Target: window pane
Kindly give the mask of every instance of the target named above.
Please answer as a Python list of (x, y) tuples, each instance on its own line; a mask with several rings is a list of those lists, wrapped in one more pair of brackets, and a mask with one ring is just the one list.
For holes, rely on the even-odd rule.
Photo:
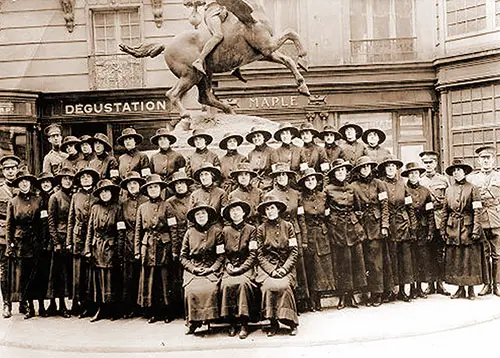
[(25, 164), (26, 158), (26, 143), (27, 139), (26, 134), (26, 129), (22, 127), (1, 125), (0, 128), (0, 156), (7, 155), (15, 155), (19, 157)]
[(391, 37), (390, 30), (390, 22), (391, 4), (391, 0), (378, 0), (374, 1), (373, 12), (373, 38), (387, 38)]
[(396, 18), (396, 37), (413, 37), (413, 0), (395, 0)]
[(351, 35), (351, 39), (355, 40), (362, 39), (366, 39), (368, 35), (367, 32), (367, 0), (352, 0), (350, 4), (350, 21)]

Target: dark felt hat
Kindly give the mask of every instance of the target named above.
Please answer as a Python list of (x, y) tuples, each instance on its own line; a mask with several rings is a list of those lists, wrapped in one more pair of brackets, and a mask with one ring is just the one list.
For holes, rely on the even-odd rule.
[(23, 180), (29, 180), (34, 187), (37, 183), (37, 178), (26, 170), (27, 169), (22, 169), (17, 173), (16, 178), (12, 181), (12, 185), (15, 187), (17, 187), (18, 186), (20, 181)]
[(338, 132), (334, 126), (330, 125), (325, 125), (322, 130), (319, 134), (318, 137), (323, 140), (324, 140), (325, 135), (329, 133), (334, 134), (335, 138), (335, 140), (338, 140), (342, 138), (342, 135)]
[(245, 137), (245, 138), (248, 142), (252, 143), (253, 136), (258, 133), (262, 134), (264, 138), (264, 142), (270, 141), (268, 140), (271, 139), (272, 135), (268, 130), (261, 126), (254, 126), (256, 127), (252, 127), (250, 131)]
[(408, 162), (410, 163), (406, 163), (406, 164), (403, 171), (401, 172), (401, 176), (404, 177), (408, 177), (409, 173), (416, 170), (419, 171), (420, 175), (421, 175), (426, 172), (425, 168), (421, 167), (419, 163), (413, 162)]
[(134, 171), (130, 171), (126, 176), (121, 182), (120, 185), (123, 189), (126, 189), (127, 188), (127, 184), (132, 181), (137, 181), (139, 184), (141, 186), (145, 184), (146, 180), (143, 178), (141, 176), (138, 172)]
[(277, 198), (277, 197), (269, 193), (265, 195), (264, 194), (263, 201), (258, 205), (257, 210), (261, 215), (265, 216), (265, 208), (273, 204), (277, 206), (280, 214), (281, 214), (286, 211), (287, 207), (286, 203), (285, 203)]
[(93, 192), (93, 196), (99, 197), (100, 193), (104, 190), (110, 190), (113, 197), (117, 198), (120, 192), (120, 187), (112, 182), (111, 180), (107, 179), (101, 179), (97, 184), (96, 188)]
[(377, 128), (371, 128), (364, 131), (361, 137), (364, 143), (368, 144), (368, 140), (367, 139), (369, 134), (371, 133), (375, 133), (378, 135), (379, 139), (379, 145), (386, 141), (386, 134), (381, 130)]
[(154, 136), (151, 137), (150, 142), (155, 145), (158, 145), (158, 140), (159, 142), (160, 137), (167, 137), (171, 145), (175, 143), (177, 141), (177, 137), (175, 137), (172, 133), (171, 135), (172, 129), (167, 127), (158, 128)]
[(250, 214), (251, 209), (249, 204), (237, 198), (232, 198), (224, 208), (223, 207), (222, 215), (224, 219), (230, 222), (231, 221), (230, 214), (230, 209), (236, 206), (240, 206), (243, 210), (245, 213), (245, 217), (246, 217)]
[(309, 122), (307, 122), (300, 125), (299, 132), (301, 134), (306, 131), (308, 131), (312, 133), (313, 137), (318, 137), (319, 135), (319, 131), (315, 128), (313, 124)]
[(379, 173), (383, 172), (388, 164), (395, 164), (398, 169), (401, 169), (403, 166), (403, 162), (395, 157), (395, 156), (392, 155), (387, 157), (380, 163), (379, 162), (378, 169)]
[(121, 135), (117, 139), (117, 143), (123, 146), (124, 144), (124, 140), (131, 137), (135, 139), (136, 145), (139, 145), (143, 140), (143, 136), (136, 132), (136, 131), (133, 127), (123, 128)]
[(339, 128), (339, 133), (342, 135), (343, 139), (346, 139), (345, 132), (347, 128), (351, 127), (355, 129), (356, 133), (356, 139), (360, 139), (358, 138), (362, 137), (363, 131), (362, 127), (356, 124), (352, 123), (347, 123), (345, 124)]
[(225, 133), (219, 144), (219, 148), (224, 149), (222, 150), (227, 150), (227, 143), (231, 138), (236, 139), (238, 147), (239, 146), (240, 146), (244, 140), (242, 136), (238, 134), (232, 133)]
[(76, 184), (80, 185), (80, 179), (83, 174), (89, 174), (92, 176), (93, 180), (93, 185), (95, 185), (98, 181), (100, 178), (100, 174), (95, 170), (91, 168), (83, 168), (76, 173), (74, 177), (74, 180)]
[(183, 181), (189, 186), (193, 184), (194, 180), (188, 176), (187, 177), (187, 173), (183, 170), (180, 170), (172, 174), (171, 179), (167, 184), (172, 189), (174, 189), (176, 183), (182, 181)]
[(78, 146), (81, 142), (79, 138), (70, 135), (65, 137), (64, 138), (61, 145), (61, 149), (62, 151), (66, 151), (67, 146), (70, 145), (76, 145)]
[(208, 205), (198, 204), (188, 211), (187, 216), (188, 220), (193, 223), (195, 223), (195, 213), (201, 210), (206, 210), (208, 214), (209, 218), (208, 220), (211, 224), (212, 223), (218, 220), (218, 215), (216, 209)]
[(45, 181), (49, 181), (52, 183), (52, 187), (56, 185), (56, 181), (55, 178), (51, 172), (41, 172), (37, 177), (37, 182), (39, 187), (41, 183)]
[(194, 147), (194, 139), (198, 137), (202, 137), (206, 139), (205, 140), (207, 146), (212, 143), (213, 139), (213, 138), (211, 135), (200, 129), (195, 129), (192, 131), (192, 135), (187, 139), (187, 143), (192, 147)]
[(303, 186), (304, 186), (305, 181), (308, 177), (315, 176), (318, 182), (319, 183), (317, 184), (322, 183), (323, 178), (323, 174), (316, 172), (317, 171), (313, 168), (308, 168), (306, 169), (305, 169), (302, 176), (298, 181), (298, 185)]
[(233, 180), (237, 179), (238, 174), (243, 173), (248, 173), (252, 176), (250, 177), (255, 177), (258, 175), (256, 171), (252, 169), (252, 168), (249, 163), (248, 163), (242, 162), (244, 163), (238, 163), (238, 164), (235, 169), (231, 171), (230, 175)]
[(57, 183), (60, 183), (62, 178), (66, 176), (67, 177), (71, 177), (73, 180), (75, 176), (75, 172), (72, 168), (66, 167), (62, 168), (61, 168), (58, 173), (55, 177)]
[(344, 161), (342, 158), (338, 158), (331, 163), (331, 168), (329, 172), (328, 171), (328, 176), (334, 175), (335, 170), (340, 169), (338, 168), (344, 167), (348, 170), (346, 171), (350, 171), (353, 169), (353, 165), (348, 161)]
[(467, 175), (471, 173), (473, 169), (470, 165), (466, 163), (459, 159), (454, 159), (451, 164), (446, 168), (445, 172), (450, 176), (452, 176), (455, 168), (462, 168), (464, 171), (465, 175)]
[(79, 139), (81, 144), (86, 143), (92, 144), (94, 140), (94, 138), (92, 136), (88, 135), (83, 135), (79, 137)]
[(93, 138), (93, 143), (98, 142), (104, 145), (106, 151), (110, 151), (112, 150), (112, 146), (110, 141), (108, 137), (104, 134), (102, 133), (96, 133)]
[(200, 176), (201, 172), (206, 171), (212, 173), (213, 179), (215, 181), (219, 181), (221, 178), (221, 172), (219, 168), (215, 167), (212, 163), (206, 162), (192, 174), (193, 178), (194, 179), (199, 182), (200, 180)]
[(289, 177), (295, 178), (296, 174), (295, 172), (291, 170), (290, 165), (289, 163), (277, 163), (272, 165), (272, 171), (269, 175), (272, 177), (275, 177), (279, 174), (284, 173), (288, 174)]
[(274, 134), (274, 139), (277, 141), (281, 141), (281, 133), (286, 130), (289, 130), (292, 136), (292, 138), (298, 137), (300, 133), (298, 129), (290, 123), (288, 122), (284, 122), (280, 124), (278, 128)]
[(145, 183), (141, 186), (140, 190), (145, 194), (147, 194), (147, 187), (153, 184), (159, 184), (162, 189), (167, 186), (166, 182), (162, 180), (161, 176), (158, 174), (151, 174), (146, 178)]
[(366, 165), (370, 165), (372, 168), (373, 171), (377, 166), (377, 164), (374, 160), (367, 156), (360, 156), (362, 157), (358, 158), (352, 170), (353, 171), (357, 171), (362, 167)]

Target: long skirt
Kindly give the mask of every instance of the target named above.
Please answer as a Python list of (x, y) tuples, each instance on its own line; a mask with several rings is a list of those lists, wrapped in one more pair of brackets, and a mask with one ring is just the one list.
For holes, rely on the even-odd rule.
[(144, 308), (154, 307), (161, 308), (169, 305), (170, 301), (168, 289), (169, 283), (168, 266), (142, 266), (139, 281), (137, 304)]
[(73, 255), (73, 282), (72, 289), (73, 299), (81, 303), (88, 301), (93, 299), (94, 295), (94, 289), (92, 280), (93, 276), (92, 271), (92, 267), (89, 263), (88, 258), (78, 255)]
[(415, 282), (415, 279), (413, 267), (413, 263), (412, 248), (413, 242), (409, 241), (390, 241), (388, 242), (392, 266), (392, 270), (394, 279), (394, 284), (397, 285), (409, 284)]
[(128, 307), (132, 307), (137, 304), (140, 272), (141, 270), (139, 262), (124, 262), (122, 274), (122, 302)]
[(221, 317), (228, 317), (232, 318), (237, 317), (255, 317), (255, 307), (256, 297), (255, 292), (257, 288), (256, 284), (251, 279), (249, 273), (236, 276), (231, 276), (225, 273), (221, 281)]
[(11, 302), (21, 302), (34, 299), (33, 289), (34, 285), (34, 277), (35, 273), (34, 268), (34, 258), (12, 258), (10, 261), (10, 284)]
[(261, 307), (264, 319), (276, 319), (291, 322), (298, 324), (297, 308), (292, 288), (291, 276), (290, 274), (282, 278), (273, 278), (268, 276), (263, 280), (261, 285), (262, 297), (262, 303)]
[(51, 261), (51, 252), (46, 250), (41, 250), (37, 252), (37, 257), (35, 263), (35, 267), (36, 271), (35, 276), (35, 285), (33, 294), (35, 299), (42, 300), (46, 299), (47, 293), (50, 273)]
[(219, 318), (218, 297), (218, 281), (211, 281), (208, 277), (202, 276), (193, 276), (188, 283), (184, 285), (185, 299), (184, 297), (186, 317), (188, 322), (205, 321)]
[(366, 291), (376, 293), (381, 293), (392, 290), (394, 286), (394, 280), (392, 270), (391, 260), (388, 247), (386, 240), (367, 240), (363, 242), (363, 248), (367, 278), (367, 282)]
[(346, 292), (359, 290), (367, 286), (367, 281), (365, 261), (363, 249), (363, 245), (361, 242), (352, 246), (333, 246), (333, 256), (336, 290), (340, 293), (346, 293)]
[(431, 282), (435, 281), (439, 279), (439, 272), (437, 260), (437, 251), (432, 243), (419, 243), (417, 242), (412, 245), (414, 264), (413, 262), (415, 280), (418, 282)]
[(169, 289), (169, 293), (170, 303), (172, 318), (184, 318), (184, 293), (182, 285), (183, 279), (183, 268), (179, 261), (172, 263), (171, 268), (169, 275), (170, 276)]
[(445, 262), (445, 283), (461, 286), (469, 286), (478, 285), (484, 283), (487, 276), (486, 263), (484, 255), (482, 243), (476, 243), (478, 244), (454, 246), (456, 245), (446, 245)]
[(50, 267), (49, 280), (47, 294), (47, 298), (66, 297), (70, 297), (71, 291), (71, 258), (68, 254), (61, 252), (52, 252), (51, 262)]
[(94, 267), (93, 272), (93, 278), (94, 302), (98, 304), (106, 304), (113, 303), (117, 301), (117, 292), (116, 288), (117, 276), (117, 272), (115, 268), (108, 268)]
[(6, 245), (0, 243), (0, 289), (2, 297), (4, 303), (10, 302), (10, 289), (11, 291), (10, 282), (10, 276), (9, 272), (10, 268), (10, 258), (5, 255)]

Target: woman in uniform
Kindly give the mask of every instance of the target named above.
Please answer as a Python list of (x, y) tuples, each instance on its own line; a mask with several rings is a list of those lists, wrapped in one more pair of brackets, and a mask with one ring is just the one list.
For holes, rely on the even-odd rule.
[(190, 197), (190, 209), (198, 205), (207, 205), (212, 207), (219, 213), (220, 213), (227, 200), (227, 194), (224, 190), (217, 186), (217, 182), (220, 182), (221, 178), (221, 173), (218, 168), (209, 163), (204, 163), (194, 172), (193, 177), (197, 182), (201, 184), (201, 187), (193, 191)]
[(486, 262), (483, 254), (482, 229), (480, 223), (480, 216), (482, 212), (482, 205), (479, 190), (466, 180), (466, 176), (472, 172), (471, 166), (456, 159), (446, 170), (446, 174), (453, 177), (454, 181), (446, 190), (443, 211), (442, 225), (440, 229), (442, 237), (446, 242), (445, 263), (445, 283), (457, 285), (459, 289), (450, 297), (453, 299), (466, 297), (465, 285), (467, 287), (467, 295), (470, 300), (475, 299), (474, 285), (484, 284), (486, 276)]
[(119, 178), (118, 163), (114, 156), (111, 153), (113, 149), (109, 139), (105, 134), (101, 133), (96, 133), (93, 138), (93, 148), (95, 153), (95, 157), (89, 162), (89, 167), (93, 169), (99, 173), (101, 180), (106, 178), (118, 181)]
[(80, 143), (81, 145), (80, 139), (74, 136), (66, 136), (63, 140), (61, 146), (61, 150), (66, 153), (67, 153), (67, 157), (61, 162), (61, 168), (71, 168), (75, 173), (78, 169), (78, 165), (82, 158), (80, 151)]
[(237, 148), (243, 143), (243, 138), (240, 134), (226, 133), (219, 143), (219, 149), (226, 150), (226, 154), (220, 158), (221, 173), (222, 179), (222, 183), (221, 188), (227, 192), (225, 193), (230, 193), (236, 186), (235, 182), (232, 179), (231, 175), (231, 171), (235, 168), (241, 163), (247, 161), (246, 157), (238, 152)]
[(28, 302), (24, 318), (29, 319), (35, 315), (33, 302), (34, 296), (34, 277), (36, 268), (34, 266), (34, 258), (36, 242), (39, 238), (38, 233), (42, 231), (41, 212), (41, 198), (35, 194), (36, 177), (32, 176), (28, 171), (20, 170), (11, 185), (19, 190), (18, 194), (11, 199), (8, 203), (5, 232), (6, 234), (6, 254), (10, 261), (11, 267), (10, 276), (10, 290), (12, 302)]
[(250, 212), (250, 205), (235, 198), (223, 210), (222, 215), (227, 223), (222, 230), (223, 253), (224, 257), (221, 285), (221, 317), (225, 318), (230, 324), (229, 336), (235, 336), (237, 332), (237, 326), (240, 326), (239, 338), (244, 339), (248, 336), (248, 322), (251, 316), (255, 317), (256, 289), (254, 267), (256, 263), (257, 255), (256, 228), (246, 222), (246, 218)]
[(256, 179), (256, 186), (263, 191), (269, 191), (272, 187), (272, 179), (269, 175), (271, 172), (271, 161), (274, 154), (274, 149), (266, 144), (272, 137), (271, 133), (264, 128), (259, 126), (251, 128), (250, 132), (244, 137), (248, 142), (254, 145), (254, 147), (248, 154), (248, 159), (250, 166), (258, 175)]
[(246, 218), (246, 222), (257, 227), (260, 222), (260, 217), (256, 210), (257, 206), (260, 204), (263, 193), (259, 188), (252, 184), (252, 180), (257, 177), (257, 173), (251, 169), (250, 164), (246, 163), (241, 163), (231, 172), (231, 176), (236, 185), (236, 189), (228, 194), (228, 201), (238, 199), (249, 204), (250, 208), (250, 212)]
[(108, 179), (103, 179), (98, 183), (93, 195), (99, 199), (92, 207), (90, 215), (85, 243), (85, 257), (93, 259), (93, 271), (94, 301), (97, 305), (97, 313), (91, 318), (90, 322), (94, 322), (108, 316), (112, 320), (117, 318), (116, 304), (118, 300), (118, 291), (121, 274), (120, 272), (121, 254), (123, 248), (126, 225), (125, 226), (122, 208), (118, 201), (120, 187), (114, 184)]
[(207, 133), (199, 129), (195, 129), (192, 133), (191, 137), (187, 138), (187, 142), (190, 146), (195, 148), (195, 150), (187, 159), (186, 170), (187, 176), (193, 177), (194, 173), (201, 167), (208, 163), (209, 163), (215, 167), (220, 167), (220, 163), (219, 158), (216, 153), (207, 148), (212, 143), (213, 137)]
[(141, 271), (139, 280), (138, 303), (144, 310), (149, 323), (153, 323), (163, 319), (167, 323), (171, 321), (171, 315), (168, 308), (171, 303), (171, 295), (169, 291), (173, 261), (178, 259), (179, 253), (178, 249), (179, 245), (173, 240), (169, 223), (169, 219), (173, 214), (168, 211), (166, 202), (161, 198), (161, 192), (167, 185), (158, 174), (152, 174), (147, 179), (141, 190), (147, 196), (149, 200), (139, 206), (136, 217), (134, 241), (135, 258), (141, 261)]
[(335, 290), (332, 256), (330, 241), (327, 234), (326, 217), (329, 213), (326, 206), (326, 194), (322, 189), (323, 175), (319, 173), (313, 168), (308, 168), (304, 171), (304, 175), (299, 179), (298, 184), (301, 189), (301, 196), (302, 208), (299, 208), (300, 215), (298, 215), (301, 230), (302, 246), (304, 253), (305, 269), (311, 298), (312, 310), (321, 310), (321, 304), (320, 300), (322, 292), (331, 291)]
[(366, 145), (366, 149), (367, 155), (373, 160), (378, 163), (384, 162), (384, 160), (392, 155), (390, 151), (386, 148), (381, 147), (381, 144), (385, 142), (386, 138), (385, 133), (381, 130), (377, 128), (371, 128), (364, 131), (362, 135), (362, 140)]
[(336, 143), (342, 137), (340, 133), (336, 131), (334, 127), (330, 125), (325, 125), (320, 133), (319, 133), (318, 137), (324, 141), (325, 150), (329, 163), (330, 163), (339, 158), (343, 158), (343, 151), (341, 147)]
[[(73, 181), (75, 173), (71, 168), (62, 168), (56, 177), (56, 182), (60, 189), (53, 194), (49, 199), (48, 212), (48, 218), (52, 252), (52, 257), (49, 278), (48, 297), (52, 299), (58, 298), (60, 315), (67, 318), (70, 317), (70, 312), (66, 311), (65, 297), (71, 297), (71, 256), (67, 249), (66, 240), (68, 225), (68, 218), (73, 192)], [(78, 314), (78, 301), (73, 299), (72, 310), (74, 314)]]
[(278, 130), (274, 134), (274, 138), (276, 141), (281, 143), (281, 145), (273, 151), (271, 158), (271, 165), (274, 165), (278, 163), (288, 163), (292, 171), (298, 172), (300, 165), (300, 158), (301, 148), (293, 143), (293, 139), (294, 139), (300, 136), (298, 129), (289, 123), (285, 122), (286, 123), (280, 123)]
[(152, 144), (158, 146), (159, 150), (158, 152), (152, 155), (150, 163), (151, 173), (159, 174), (165, 182), (169, 181), (173, 173), (186, 166), (186, 160), (182, 154), (172, 149), (172, 145), (178, 140), (171, 132), (172, 128), (161, 128), (156, 131), (156, 133), (150, 140)]
[(220, 276), (223, 259), (224, 247), (221, 236), (221, 230), (217, 224), (218, 218), (217, 211), (211, 206), (199, 204), (188, 212), (188, 219), (194, 225), (188, 228), (183, 240), (180, 259), (184, 269), (184, 280), (183, 284), (185, 295), (184, 299), (185, 303), (186, 318), (188, 329), (186, 334), (193, 334), (204, 322), (209, 323), (220, 316), (218, 299)]
[(325, 149), (314, 142), (314, 139), (319, 136), (319, 131), (315, 129), (312, 123), (303, 123), (300, 127), (300, 136), (304, 144), (301, 150), (300, 157), (300, 170), (304, 171), (308, 168), (314, 168), (318, 172), (324, 172), (330, 169), (328, 158)]
[(118, 162), (118, 168), (121, 180), (123, 179), (132, 171), (138, 172), (144, 177), (151, 173), (149, 166), (149, 159), (147, 155), (136, 148), (143, 142), (143, 136), (136, 132), (134, 128), (130, 127), (122, 130), (121, 136), (117, 138), (117, 143), (125, 148), (126, 152), (119, 157)]
[(327, 217), (328, 234), (331, 239), (332, 247), (336, 290), (340, 295), (338, 309), (342, 309), (346, 306), (356, 308), (358, 307), (354, 297), (354, 292), (363, 290), (367, 284), (366, 271), (363, 249), (363, 243), (366, 239), (366, 234), (359, 217), (360, 209), (357, 204), (353, 185), (348, 183), (347, 179), (353, 166), (339, 157), (338, 158), (332, 162), (332, 168), (329, 173), (329, 185), (325, 188), (327, 209), (330, 213)]
[(280, 322), (288, 326), (290, 330), (289, 334), (293, 336), (297, 334), (298, 319), (296, 303), (293, 290), (296, 285), (295, 265), (298, 257), (298, 244), (293, 225), (281, 217), (287, 209), (286, 204), (273, 195), (266, 194), (258, 208), (259, 213), (267, 219), (257, 228), (258, 256), (258, 272), (256, 280), (260, 286), (262, 294), (262, 301), (261, 306), (263, 318), (270, 320), (270, 327), (267, 333), (269, 337), (274, 336), (278, 331)]
[(137, 304), (140, 267), (139, 261), (135, 260), (134, 241), (137, 211), (140, 205), (147, 201), (147, 196), (143, 195), (140, 190), (141, 186), (145, 183), (145, 179), (142, 178), (139, 173), (132, 171), (127, 176), (120, 184), (121, 188), (125, 191), (125, 195), (121, 197), (121, 204), (126, 228), (125, 231), (125, 239), (122, 256), (122, 283), (123, 281), (121, 302), (123, 303), (122, 312), (125, 318), (131, 318), (139, 314), (139, 307)]

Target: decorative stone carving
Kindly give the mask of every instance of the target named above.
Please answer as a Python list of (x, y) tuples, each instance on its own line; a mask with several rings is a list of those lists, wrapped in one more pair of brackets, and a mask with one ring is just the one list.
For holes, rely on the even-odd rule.
[(66, 21), (66, 26), (69, 32), (72, 33), (74, 29), (74, 16), (75, 4), (75, 0), (59, 0), (61, 1), (61, 5), (64, 15), (65, 23)]
[(326, 122), (327, 120), (328, 122), (329, 117), (329, 113), (327, 112), (321, 112), (320, 111), (319, 116), (321, 120)]
[(108, 55), (106, 56), (91, 56), (89, 59), (89, 65), (91, 82), (91, 89), (116, 89), (127, 88), (142, 87), (143, 83), (143, 74), (141, 60), (122, 55)]
[(161, 28), (163, 21), (163, 6), (162, 0), (152, 0), (151, 2), (152, 6), (152, 10), (154, 18), (155, 23), (157, 27), (157, 28)]
[(326, 105), (326, 95), (313, 95), (309, 97), (309, 105), (316, 105), (314, 106)]
[(317, 113), (313, 112), (306, 112), (306, 120), (309, 122), (313, 122), (316, 117)]
[(239, 99), (237, 98), (230, 98), (226, 99), (222, 99), (221, 102), (232, 107), (233, 108), (238, 108), (240, 107), (239, 103)]

